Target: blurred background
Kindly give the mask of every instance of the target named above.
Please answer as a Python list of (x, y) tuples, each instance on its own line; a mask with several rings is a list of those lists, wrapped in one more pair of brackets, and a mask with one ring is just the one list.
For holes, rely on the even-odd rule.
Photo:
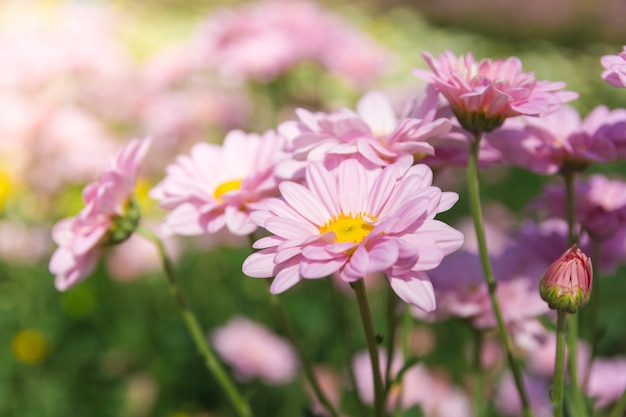
[[(165, 166), (197, 141), (220, 142), (231, 128), (260, 133), (291, 117), (298, 105), (314, 110), (352, 107), (367, 89), (382, 89), (400, 100), (420, 91), (424, 84), (410, 70), (424, 67), (421, 51), (437, 54), (448, 48), (461, 55), (471, 51), (478, 58), (520, 56), (526, 71), (534, 71), (539, 79), (566, 82), (581, 98), (572, 104), (583, 113), (602, 103), (614, 109), (626, 103), (626, 93), (602, 81), (599, 59), (604, 54), (617, 54), (626, 39), (626, 3), (618, 0), (527, 0), (522, 3), (514, 0), (362, 0), (347, 2), (268, 2), (157, 0), (127, 1), (2, 0), (0, 12), (0, 416), (31, 417), (148, 417), (201, 417), (234, 415), (211, 377), (202, 366), (179, 317), (153, 248), (135, 237), (110, 251), (93, 276), (66, 293), (58, 293), (46, 265), (54, 247), (49, 234), (53, 223), (80, 210), (82, 186), (95, 179), (108, 158), (132, 138), (152, 136), (155, 141), (138, 187), (145, 223), (156, 228), (163, 215), (147, 193), (163, 177)], [(206, 329), (215, 329), (236, 315), (245, 315), (281, 334), (268, 303), (266, 283), (243, 276), (240, 265), (250, 251), (246, 243), (221, 235), (200, 239), (171, 239), (167, 242), (192, 305)], [(281, 296), (312, 361), (340, 370), (347, 359), (340, 337), (343, 333), (355, 348), (364, 349), (360, 327), (338, 328), (327, 280), (313, 280)], [(470, 335), (466, 327), (453, 321), (424, 328), (426, 364), (446, 370), (446, 377), (461, 386), (469, 365), (459, 347)], [(259, 416), (299, 416), (308, 403), (306, 391), (296, 382), (274, 385), (247, 380), (241, 383)], [(523, 205), (537, 193), (546, 179), (514, 170), (498, 170), (483, 192), (520, 219)], [(613, 278), (607, 285), (607, 308), (602, 312), (608, 335), (601, 347), (606, 355), (626, 346), (625, 313), (621, 307), (626, 285)], [(244, 46), (243, 52), (227, 49), (240, 35), (274, 26), (286, 26), (301, 43), (280, 49), (280, 39), (268, 35)], [(454, 222), (467, 214), (463, 199), (445, 219)], [(463, 188), (462, 172), (450, 176), (447, 189)], [(374, 311), (384, 312), (385, 292), (372, 298)], [(345, 314), (357, 323), (356, 307), (348, 302)], [(601, 168), (605, 171), (620, 172), (618, 164)], [(377, 314), (377, 324), (384, 326), (384, 313)], [(331, 39), (315, 40), (322, 32)]]

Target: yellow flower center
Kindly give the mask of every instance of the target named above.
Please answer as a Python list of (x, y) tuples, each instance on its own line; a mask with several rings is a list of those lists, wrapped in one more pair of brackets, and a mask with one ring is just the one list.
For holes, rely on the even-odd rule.
[(12, 351), (15, 358), (20, 362), (31, 365), (36, 364), (44, 360), (48, 353), (48, 347), (42, 334), (36, 330), (26, 329), (18, 333), (14, 338), (12, 342)]
[(364, 219), (364, 217), (371, 221), (376, 220), (373, 217), (359, 213), (354, 216), (352, 214), (346, 215), (342, 212), (338, 217), (334, 217), (325, 224), (319, 228), (321, 234), (331, 231), (335, 233), (337, 243), (343, 243), (347, 242), (358, 243), (362, 242), (368, 235), (374, 226)]
[(214, 198), (219, 201), (223, 201), (222, 196), (228, 192), (235, 190), (237, 190), (241, 187), (242, 179), (237, 179), (224, 182), (217, 187), (214, 192)]

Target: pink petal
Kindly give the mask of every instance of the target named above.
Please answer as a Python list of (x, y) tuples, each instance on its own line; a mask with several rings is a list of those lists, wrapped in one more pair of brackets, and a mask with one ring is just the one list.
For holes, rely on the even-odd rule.
[(435, 311), (436, 301), (433, 287), (427, 275), (422, 272), (414, 272), (411, 276), (407, 275), (402, 277), (389, 277), (389, 281), (395, 293), (404, 301), (427, 312)]

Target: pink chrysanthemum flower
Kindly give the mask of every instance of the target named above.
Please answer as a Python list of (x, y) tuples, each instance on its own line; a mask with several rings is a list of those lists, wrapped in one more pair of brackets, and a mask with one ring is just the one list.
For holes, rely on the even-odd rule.
[(369, 170), (354, 159), (343, 160), (334, 170), (328, 170), (322, 163), (311, 162), (306, 169), (306, 186), (291, 182), (280, 183), (280, 189), (283, 199), (270, 199), (265, 209), (252, 213), (251, 218), (273, 235), (256, 241), (254, 247), (261, 250), (249, 256), (244, 262), (243, 270), (248, 276), (262, 278), (275, 277), (271, 287), (272, 293), (281, 293), (302, 280), (322, 278), (334, 273), (347, 282), (359, 280), (369, 273), (382, 272), (386, 274), (393, 289), (402, 300), (430, 312), (436, 307), (433, 288), (425, 271), (436, 267), (444, 257), (462, 246), (463, 234), (433, 217), (439, 212), (449, 209), (459, 199), (456, 193), (442, 192), (439, 188), (431, 186), (432, 172), (426, 165), (411, 166), (412, 158), (408, 157), (388, 167)]
[[(580, 181), (575, 184), (575, 198), (574, 205), (575, 217), (580, 227), (592, 237), (599, 240), (607, 240), (626, 227), (626, 182), (617, 179), (611, 180), (600, 174), (590, 175), (585, 181)], [(566, 219), (566, 194), (564, 186), (548, 185), (538, 199), (531, 203), (531, 207), (539, 210), (547, 215)]]
[(437, 92), (431, 89), (414, 108), (407, 111), (405, 116), (397, 118), (388, 97), (380, 91), (370, 91), (358, 101), (356, 113), (346, 108), (331, 114), (321, 113), (312, 113), (302, 109), (296, 110), (299, 120), (285, 122), (278, 128), (288, 141), (287, 149), (293, 153), (293, 161), (286, 160), (278, 167), (280, 176), (290, 178), (301, 176), (307, 161), (325, 161), (335, 157), (343, 158), (358, 155), (376, 166), (386, 166), (406, 155), (434, 155), (434, 148), (425, 140), (450, 132), (451, 124), (447, 118), (434, 118), (437, 101)]
[(160, 207), (171, 211), (165, 219), (165, 223), (174, 233), (184, 235), (198, 235), (206, 233), (214, 233), (225, 227), (232, 233), (238, 235), (246, 235), (255, 231), (258, 226), (249, 220), (249, 213), (257, 203), (271, 196), (277, 195), (277, 185), (273, 173), (275, 158), (281, 153), (284, 139), (271, 130), (262, 136), (235, 130), (227, 135), (222, 145), (199, 143), (192, 148), (189, 156), (179, 156), (174, 164), (168, 166), (166, 178), (151, 192), (152, 197), (160, 201)]
[(225, 325), (214, 330), (210, 336), (215, 349), (225, 362), (232, 366), (236, 377), (243, 382), (258, 378), (267, 384), (281, 384), (289, 382), (295, 379), (298, 368), (298, 364), (295, 351), (287, 341), (273, 333), (269, 329), (242, 316), (231, 318)]
[(605, 69), (600, 76), (610, 84), (616, 87), (626, 88), (626, 46), (624, 46), (622, 52), (617, 55), (606, 55), (601, 58), (601, 63)]
[(74, 217), (61, 220), (52, 228), (52, 238), (59, 246), (52, 256), (49, 265), (50, 272), (56, 276), (55, 286), (59, 290), (63, 292), (88, 276), (94, 269), (101, 253), (106, 245), (121, 243), (130, 236), (139, 222), (139, 209), (133, 198), (136, 180), (140, 165), (152, 141), (147, 139), (133, 141), (117, 154), (100, 176), (99, 180), (88, 185), (83, 192), (85, 207)]
[(615, 142), (606, 134), (616, 122), (626, 121), (623, 111), (611, 111), (605, 106), (598, 106), (582, 120), (577, 110), (565, 105), (549, 115), (539, 118), (517, 118), (507, 120), (502, 127), (486, 136), (491, 145), (500, 151), (504, 160), (541, 174), (554, 174), (563, 169), (582, 170), (594, 162), (606, 162), (615, 160), (618, 156)]
[(431, 70), (414, 70), (415, 74), (437, 87), (450, 103), (458, 120), (464, 128), (475, 134), (488, 132), (500, 126), (506, 118), (519, 115), (539, 116), (555, 111), (562, 103), (577, 98), (578, 94), (559, 90), (566, 86), (563, 82), (536, 81), (533, 73), (522, 72), (522, 63), (517, 57), (511, 57), (504, 60), (495, 60), (485, 59), (477, 62), (471, 53), (457, 58), (450, 50), (436, 58), (426, 52), (421, 53)]

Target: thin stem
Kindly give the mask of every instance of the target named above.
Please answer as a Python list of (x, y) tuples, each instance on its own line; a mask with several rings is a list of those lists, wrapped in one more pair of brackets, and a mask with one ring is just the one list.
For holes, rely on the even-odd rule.
[(591, 298), (589, 307), (590, 311), (589, 320), (588, 335), (592, 350), (587, 362), (585, 369), (585, 379), (583, 383), (583, 388), (587, 388), (591, 367), (597, 353), (598, 337), (598, 320), (600, 305), (600, 267), (601, 243), (600, 239), (592, 238), (591, 256), (593, 267), (593, 286), (591, 294)]
[(616, 404), (611, 412), (610, 416), (608, 417), (622, 417), (624, 414), (626, 410), (626, 390), (625, 390), (620, 399)]
[[(577, 417), (587, 417), (587, 411), (585, 401), (580, 387), (578, 375), (578, 356), (577, 352), (578, 342), (578, 314), (572, 314), (572, 319), (568, 321), (568, 333), (567, 337), (568, 351), (568, 368), (570, 379), (570, 386), (572, 393), (574, 409)], [(570, 246), (577, 243), (578, 237), (575, 228), (575, 186), (574, 188), (575, 173), (569, 169), (561, 172), (565, 182), (566, 194), (566, 203), (568, 230), (568, 238)]]
[(155, 244), (157, 248), (162, 261), (163, 267), (169, 283), (170, 289), (175, 299), (178, 308), (197, 349), (203, 358), (206, 366), (217, 381), (231, 403), (237, 414), (241, 417), (252, 417), (253, 413), (247, 401), (239, 392), (236, 386), (228, 374), (222, 366), (208, 343), (204, 333), (195, 315), (190, 309), (180, 286), (179, 285), (173, 265), (166, 252), (161, 239), (148, 229), (141, 226), (136, 231)]
[(359, 308), (360, 315), (364, 331), (367, 344), (372, 367), (373, 380), (374, 384), (374, 413), (375, 417), (382, 417), (384, 412), (384, 389), (380, 369), (378, 349), (372, 317), (363, 280), (361, 279), (350, 284), (355, 292)]
[(567, 323), (568, 313), (564, 311), (558, 311), (557, 316), (557, 332), (555, 366), (554, 380), (553, 382), (551, 395), (554, 413), (554, 417), (562, 417), (563, 413), (563, 404), (565, 360), (566, 331)]
[(473, 365), (473, 379), (474, 385), (473, 390), (475, 410), (475, 417), (483, 417), (485, 410), (484, 404), (485, 382), (485, 374), (483, 371), (481, 357), (483, 341), (483, 334), (481, 330), (473, 329), (474, 335)]
[[(345, 363), (350, 364), (351, 357), (353, 350), (350, 334), (349, 323), (343, 303), (338, 298), (339, 295), (331, 281), (332, 280), (327, 280), (331, 295), (331, 303), (340, 328), (340, 335), (345, 354)], [(366, 410), (365, 406), (359, 397), (357, 391), (357, 383), (353, 368), (352, 366), (348, 366), (348, 376), (356, 398), (356, 401), (360, 407), (362, 415), (366, 414)]]
[[(296, 350), (299, 360), (305, 374), (305, 376), (319, 401), (330, 414), (333, 417), (338, 417), (339, 415), (330, 401), (321, 388), (315, 376), (312, 366), (305, 353), (304, 349), (296, 336), (292, 326), (282, 305), (278, 296), (270, 294), (271, 303), (279, 323), (285, 332), (289, 340)], [(271, 284), (271, 280), (265, 280), (270, 284)]]
[(478, 169), (478, 161), (479, 143), (482, 135), (477, 134), (475, 139), (470, 146), (470, 152), (468, 164), (468, 184), (470, 207), (474, 223), (481, 261), (491, 303), (501, 339), (506, 351), (509, 366), (512, 372), (517, 390), (519, 394), (524, 412), (524, 416), (528, 417), (533, 415), (523, 383), (521, 370), (512, 352), (512, 346), (509, 334), (504, 321), (496, 294), (497, 284), (494, 278), (488, 253), (483, 223), (482, 213), (479, 188)]

